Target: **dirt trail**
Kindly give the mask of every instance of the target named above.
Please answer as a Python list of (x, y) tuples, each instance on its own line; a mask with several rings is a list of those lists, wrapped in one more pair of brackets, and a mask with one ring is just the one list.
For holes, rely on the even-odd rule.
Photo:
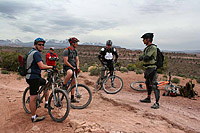
[[(160, 108), (156, 110), (150, 108), (155, 100), (154, 95), (152, 97), (152, 103), (140, 103), (139, 100), (145, 97), (147, 93), (136, 92), (129, 87), (131, 82), (137, 80), (143, 80), (143, 75), (136, 75), (133, 71), (128, 73), (116, 73), (124, 80), (124, 86), (122, 91), (114, 95), (108, 95), (103, 91), (93, 92), (93, 99), (91, 104), (86, 109), (80, 110), (71, 109), (68, 118), (64, 122), (60, 123), (53, 122), (49, 116), (47, 110), (43, 108), (38, 109), (37, 114), (47, 116), (44, 121), (36, 123), (32, 123), (30, 119), (30, 115), (25, 113), (22, 106), (22, 97), (23, 91), (27, 86), (27, 85), (24, 79), (18, 79), (19, 76), (15, 74), (5, 75), (0, 74), (0, 101), (1, 99), (0, 108), (1, 108), (0, 113), (1, 114), (0, 121), (0, 132), (18, 132), (22, 133), (27, 132), (65, 132), (69, 133), (78, 132), (87, 132), (102, 133), (106, 132), (115, 133), (137, 133), (142, 132), (147, 133), (151, 132), (176, 133), (188, 132), (193, 133), (200, 132), (200, 98), (198, 97), (194, 100), (181, 97), (173, 97), (161, 96), (160, 104)], [(97, 78), (94, 76), (89, 76), (89, 73), (81, 73), (79, 76), (79, 82), (81, 83), (88, 84), (89, 88), (93, 91), (94, 84)], [(184, 85), (190, 79), (182, 79), (180, 84)], [(199, 92), (200, 85), (195, 83), (197, 87), (195, 87)], [(165, 90), (161, 87), (161, 93)]]

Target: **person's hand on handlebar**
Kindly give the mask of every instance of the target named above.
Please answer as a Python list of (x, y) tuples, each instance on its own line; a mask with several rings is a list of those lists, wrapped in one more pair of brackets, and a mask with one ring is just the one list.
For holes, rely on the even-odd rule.
[(80, 68), (76, 67), (74, 67), (74, 71), (77, 73), (80, 73)]
[(58, 72), (57, 66), (53, 66), (52, 70)]

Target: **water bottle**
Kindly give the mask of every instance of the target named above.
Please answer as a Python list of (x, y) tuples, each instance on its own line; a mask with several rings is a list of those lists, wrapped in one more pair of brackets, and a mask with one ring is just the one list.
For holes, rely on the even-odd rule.
[(67, 86), (70, 84), (71, 80), (71, 79), (67, 82)]

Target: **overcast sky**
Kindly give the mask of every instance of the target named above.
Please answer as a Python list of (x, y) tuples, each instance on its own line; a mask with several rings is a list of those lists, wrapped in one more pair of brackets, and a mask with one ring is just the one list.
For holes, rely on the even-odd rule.
[(19, 39), (24, 42), (29, 42), (38, 37), (42, 37), (45, 39), (51, 39), (64, 40), (70, 37), (74, 36), (80, 39), (80, 43), (87, 42), (98, 42), (105, 43), (108, 38), (112, 40), (114, 44), (123, 47), (133, 49), (142, 49), (145, 47), (140, 37), (147, 32), (153, 32), (155, 36), (154, 43), (164, 50), (193, 50), (200, 49), (200, 0), (30, 0), (0, 0), (0, 39), (6, 40), (7, 39)]

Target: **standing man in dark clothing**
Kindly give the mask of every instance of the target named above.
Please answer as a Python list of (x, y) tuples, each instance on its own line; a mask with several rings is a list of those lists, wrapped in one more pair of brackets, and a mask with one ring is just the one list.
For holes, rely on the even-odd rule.
[[(99, 53), (98, 57), (102, 64), (102, 68), (101, 77), (103, 79), (105, 72), (105, 66), (106, 66), (110, 69), (108, 70), (112, 73), (110, 75), (112, 76), (114, 71), (114, 67), (113, 64), (117, 62), (118, 56), (118, 54), (115, 48), (112, 47), (112, 41), (110, 40), (109, 39), (106, 43), (106, 47), (101, 49), (100, 54)], [(115, 55), (115, 60), (114, 58)]]
[(154, 37), (153, 33), (146, 33), (140, 38), (143, 38), (143, 42), (146, 46), (142, 54), (139, 58), (139, 60), (144, 62), (143, 67), (144, 65), (145, 70), (144, 74), (144, 78), (147, 80), (145, 81), (148, 93), (146, 98), (142, 100), (140, 100), (140, 102), (151, 103), (151, 96), (152, 90), (154, 90), (156, 101), (152, 107), (151, 105), (151, 108), (158, 109), (159, 107), (160, 91), (157, 86), (157, 67), (155, 63), (156, 63), (157, 53), (157, 46), (154, 44), (152, 44), (153, 38)]
[[(36, 40), (35, 38), (34, 44), (35, 48), (32, 49), (29, 53), (27, 60), (27, 64), (26, 68), (28, 68), (27, 71), (26, 77), (26, 81), (29, 85), (30, 89), (30, 108), (32, 116), (31, 120), (33, 121), (31, 122), (37, 122), (45, 119), (45, 116), (40, 117), (37, 115), (36, 114), (36, 101), (39, 88), (41, 85), (45, 85), (46, 84), (46, 80), (42, 78), (41, 77), (41, 69), (55, 69), (55, 66), (48, 66), (44, 64), (43, 65), (43, 61), (40, 52), (42, 52), (44, 48), (45, 40), (42, 38), (37, 38)], [(49, 108), (47, 107), (48, 103), (48, 93), (46, 93), (45, 98), (45, 108)]]
[[(66, 72), (67, 73), (64, 80), (63, 87), (65, 88), (68, 81), (69, 81), (73, 74), (73, 71), (76, 69), (80, 71), (79, 66), (79, 60), (78, 53), (76, 49), (78, 45), (79, 40), (77, 38), (73, 37), (71, 38), (68, 39), (68, 40), (70, 44), (70, 47), (66, 48), (63, 53), (63, 55), (64, 63), (63, 68)], [(73, 103), (78, 102), (75, 98), (74, 96), (75, 92), (74, 88), (71, 93), (71, 102)], [(71, 83), (71, 87), (73, 85), (75, 85), (75, 79), (73, 79)]]

